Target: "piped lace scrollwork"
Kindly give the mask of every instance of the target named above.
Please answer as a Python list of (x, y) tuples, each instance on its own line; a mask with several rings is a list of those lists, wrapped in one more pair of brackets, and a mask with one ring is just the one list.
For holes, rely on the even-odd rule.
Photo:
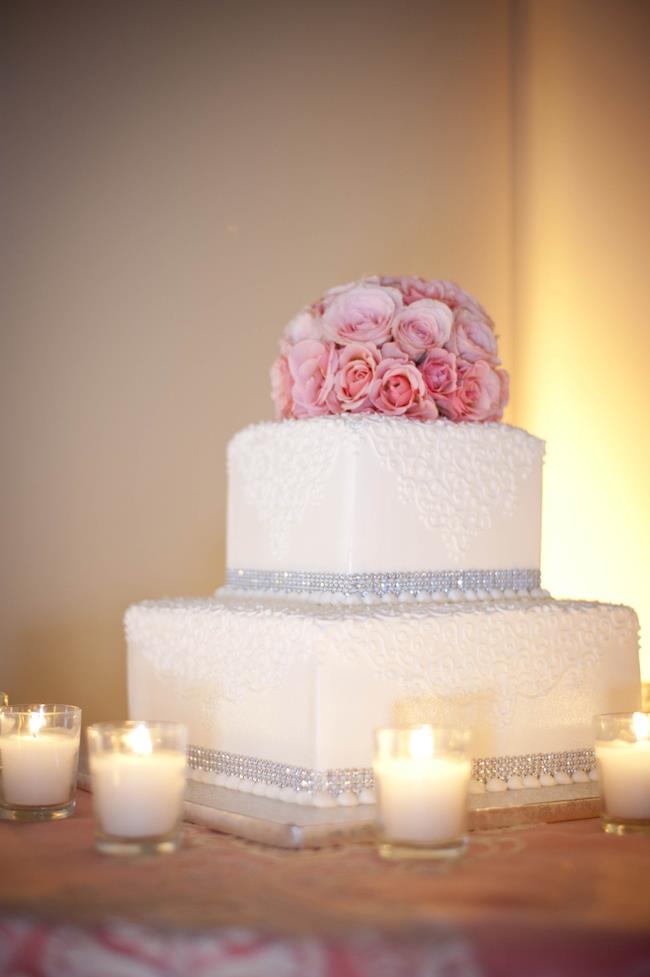
[(561, 684), (572, 694), (585, 688), (607, 648), (624, 653), (637, 646), (638, 619), (627, 607), (523, 598), (456, 604), (440, 603), (320, 605), (313, 602), (220, 593), (217, 597), (146, 602), (130, 608), (126, 616), (126, 632), (131, 653), (145, 657), (160, 676), (196, 696), (197, 707), (203, 702), (207, 718), (215, 713), (219, 700), (241, 701), (248, 695), (281, 687), (299, 661), (362, 663), (371, 679), (391, 682), (397, 699), (433, 699), (442, 718), (448, 703), (459, 702), (482, 709), (485, 718), (500, 727), (509, 726), (519, 702), (541, 699)]
[(235, 434), (228, 446), (228, 472), (240, 474), (243, 493), (269, 537), (271, 548), (277, 560), (286, 556), (291, 528), (300, 523), (308, 509), (323, 502), (326, 483), (343, 452), (348, 448), (357, 454), (363, 444), (371, 448), (382, 469), (396, 486), (401, 503), (417, 512), (422, 525), (441, 534), (442, 543), (452, 564), (461, 562), (474, 540), (493, 526), (496, 519), (513, 514), (524, 483), (530, 478), (537, 460), (543, 455), (544, 443), (522, 430), (500, 423), (458, 424), (445, 420), (426, 423), (399, 418), (365, 414), (254, 424)]

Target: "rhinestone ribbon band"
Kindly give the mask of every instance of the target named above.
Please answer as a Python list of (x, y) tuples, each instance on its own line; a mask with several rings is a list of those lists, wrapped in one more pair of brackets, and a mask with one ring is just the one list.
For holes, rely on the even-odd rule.
[[(188, 752), (188, 762), (191, 768), (212, 774), (234, 777), (247, 781), (309, 793), (325, 792), (337, 796), (349, 792), (357, 794), (374, 786), (373, 771), (368, 768), (334, 769), (319, 771), (190, 745)], [(572, 775), (577, 770), (586, 771), (595, 765), (595, 755), (593, 750), (574, 751), (474, 759), (472, 773), (473, 779), (484, 782), (494, 778), (506, 781), (512, 776), (537, 776), (562, 772)]]
[(354, 574), (330, 573), (311, 571), (281, 571), (228, 568), (226, 572), (226, 582), (228, 587), (239, 590), (258, 591), (273, 591), (281, 593), (330, 593), (359, 598), (370, 596), (377, 597), (443, 593), (447, 594), (457, 591), (478, 593), (531, 591), (540, 588), (540, 571), (536, 569), (475, 570), (362, 573)]

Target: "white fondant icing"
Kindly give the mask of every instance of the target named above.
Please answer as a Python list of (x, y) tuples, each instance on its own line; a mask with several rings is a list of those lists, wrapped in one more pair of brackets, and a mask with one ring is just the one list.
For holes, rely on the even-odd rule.
[(564, 771), (557, 771), (554, 776), (557, 784), (566, 785), (572, 783), (572, 780), (570, 775)]
[(485, 793), (486, 788), (485, 784), (481, 781), (471, 780), (469, 786), (469, 793), (474, 795), (481, 794)]
[(532, 775), (528, 775), (522, 778), (523, 787), (527, 789), (536, 789), (540, 788), (540, 781), (536, 776)]
[(360, 804), (376, 804), (376, 794), (374, 790), (368, 789), (364, 789), (359, 793), (358, 798)]
[(292, 420), (254, 425), (236, 434), (229, 444), (228, 566), (264, 569), (315, 570), (346, 572), (482, 568), (539, 567), (541, 478), (543, 443), (525, 432), (499, 423), (457, 424), (443, 420), (430, 423), (373, 415)]
[(572, 781), (575, 783), (582, 783), (589, 782), (589, 776), (585, 771), (581, 770), (575, 770), (572, 775)]
[(521, 777), (514, 775), (507, 780), (507, 786), (508, 790), (520, 790), (524, 788), (524, 783)]
[(336, 798), (330, 794), (325, 792), (317, 792), (313, 797), (313, 806), (320, 808), (329, 808), (337, 806)]
[(589, 777), (590, 781), (597, 782), (599, 779), (598, 771), (597, 767), (592, 767), (589, 771)]
[(557, 782), (555, 778), (552, 774), (548, 773), (542, 773), (539, 778), (540, 785), (543, 787), (555, 786)]
[[(593, 714), (638, 708), (637, 617), (628, 608), (575, 602), (521, 600), (476, 604), (423, 604), (341, 607), (224, 596), (220, 598), (147, 602), (130, 608), (125, 618), (130, 660), (131, 715), (150, 717), (183, 715), (193, 729), (192, 742), (251, 755), (266, 755), (258, 736), (240, 738), (239, 732), (256, 726), (260, 706), (279, 709), (272, 734), (277, 743), (292, 739), (301, 701), (316, 676), (323, 689), (319, 711), (333, 709), (339, 694), (348, 713), (345, 728), (333, 718), (331, 734), (346, 744), (342, 759), (294, 760), (315, 767), (369, 765), (370, 730), (399, 716), (418, 722), (435, 715), (438, 722), (461, 721), (477, 729), (476, 754), (484, 756), (582, 748), (592, 744), (591, 725)], [(316, 731), (310, 725), (296, 736), (308, 745)], [(270, 755), (280, 762), (293, 762), (294, 750)], [(332, 689), (330, 702), (322, 682)]]
[(346, 807), (356, 806), (359, 802), (359, 800), (355, 794), (350, 791), (340, 793), (337, 798), (337, 803), (339, 806)]
[(508, 789), (506, 782), (498, 778), (490, 778), (486, 784), (486, 791), (492, 793), (503, 792)]

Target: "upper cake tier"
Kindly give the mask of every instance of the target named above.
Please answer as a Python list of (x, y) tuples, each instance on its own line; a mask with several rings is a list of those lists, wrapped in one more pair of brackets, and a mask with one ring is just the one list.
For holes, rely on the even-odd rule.
[[(412, 592), (432, 590), (529, 590), (539, 586), (541, 483), (544, 443), (523, 431), (500, 423), (460, 424), (440, 419), (433, 423), (370, 414), (263, 423), (249, 427), (236, 434), (228, 446), (228, 552), (229, 584), (278, 590), (284, 578), (287, 589), (335, 589), (317, 575), (381, 574), (384, 578), (379, 586), (389, 588), (388, 574), (428, 574), (450, 573), (446, 586), (419, 585), (418, 578), (408, 587)], [(299, 587), (301, 573), (308, 583)]]
[(238, 433), (229, 445), (228, 585), (242, 589), (286, 591), (367, 599), (454, 599), (536, 592), (539, 584), (542, 443), (524, 432), (499, 424), (508, 396), (508, 377), (499, 360), (494, 324), (479, 302), (453, 282), (412, 277), (371, 276), (331, 289), (295, 317), (285, 328), (271, 373), (273, 397), (281, 424), (261, 424)]

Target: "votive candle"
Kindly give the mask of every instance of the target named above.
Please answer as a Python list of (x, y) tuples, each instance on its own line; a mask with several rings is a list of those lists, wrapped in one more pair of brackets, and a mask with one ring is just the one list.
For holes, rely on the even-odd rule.
[(379, 730), (376, 735), (376, 752), (374, 766), (381, 838), (379, 852), (387, 857), (397, 857), (417, 854), (430, 857), (459, 854), (464, 850), (471, 762), (465, 751), (468, 738), (466, 731), (426, 726)]
[(595, 748), (603, 809), (602, 813), (603, 825), (606, 831), (621, 834), (638, 832), (650, 834), (650, 714), (641, 712), (625, 714), (610, 714), (597, 717), (597, 728)]
[(186, 756), (187, 736), (185, 727), (175, 723), (129, 723), (120, 724), (97, 724), (88, 730), (90, 768), (94, 808), (98, 829), (98, 848), (109, 853), (127, 853), (139, 851), (169, 851), (177, 847), (186, 779)]
[(16, 705), (0, 709), (0, 753), (2, 761), (0, 811), (3, 817), (18, 820), (44, 820), (65, 817), (72, 813), (74, 806), (73, 796), (76, 783), (81, 719), (81, 710), (75, 706), (42, 704), (38, 705)]

